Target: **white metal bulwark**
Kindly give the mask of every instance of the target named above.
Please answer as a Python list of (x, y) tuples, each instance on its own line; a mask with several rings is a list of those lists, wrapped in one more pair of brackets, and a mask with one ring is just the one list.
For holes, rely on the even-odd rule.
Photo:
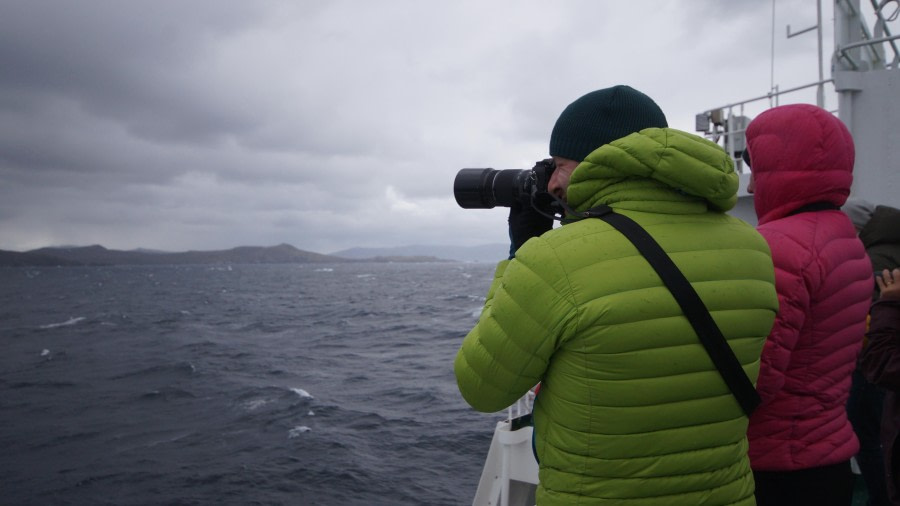
[(508, 418), (497, 423), (473, 503), (473, 506), (531, 506), (535, 504), (535, 490), (538, 483), (538, 466), (532, 451), (533, 428), (527, 425), (520, 428), (514, 427), (514, 420), (531, 413), (534, 397), (533, 391), (529, 393), (508, 409)]

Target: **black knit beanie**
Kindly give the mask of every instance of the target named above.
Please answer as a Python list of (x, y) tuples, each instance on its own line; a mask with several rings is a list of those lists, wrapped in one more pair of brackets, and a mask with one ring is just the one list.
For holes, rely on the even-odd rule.
[(586, 94), (570, 104), (562, 113), (554, 126), (551, 135), (549, 151), (551, 156), (558, 156), (581, 162), (598, 147), (643, 129), (653, 127), (662, 128), (668, 126), (665, 115), (656, 103), (648, 96), (628, 86), (620, 85)]

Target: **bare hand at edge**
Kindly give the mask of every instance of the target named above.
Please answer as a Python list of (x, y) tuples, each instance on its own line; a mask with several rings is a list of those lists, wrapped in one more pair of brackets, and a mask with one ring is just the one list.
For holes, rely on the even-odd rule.
[(900, 299), (900, 268), (894, 268), (893, 271), (887, 269), (883, 269), (882, 276), (875, 278), (880, 290), (880, 299)]

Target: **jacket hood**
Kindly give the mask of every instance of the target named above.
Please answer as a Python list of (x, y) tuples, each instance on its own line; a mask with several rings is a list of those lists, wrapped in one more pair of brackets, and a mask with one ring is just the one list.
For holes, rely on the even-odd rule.
[(828, 111), (808, 104), (793, 104), (770, 109), (762, 113), (749, 124), (746, 133), (747, 144), (755, 186), (754, 205), (760, 224), (784, 217), (802, 206), (816, 202), (826, 202), (841, 207), (845, 202), (850, 192), (855, 153), (852, 137), (843, 122)]
[(732, 160), (720, 146), (706, 139), (671, 128), (648, 128), (621, 138), (595, 149), (573, 172), (567, 192), (568, 204), (580, 212), (601, 204), (622, 209), (684, 214), (705, 212), (710, 208), (724, 212), (736, 205), (738, 180)]
[(900, 209), (888, 206), (879, 205), (875, 207), (875, 211), (860, 232), (860, 238), (866, 248), (882, 244), (887, 244), (896, 245), (900, 250)]
[(881, 270), (886, 268), (890, 269), (900, 265), (900, 209), (880, 205), (875, 207), (875, 211), (859, 234), (860, 238), (868, 253), (875, 271), (880, 273)]

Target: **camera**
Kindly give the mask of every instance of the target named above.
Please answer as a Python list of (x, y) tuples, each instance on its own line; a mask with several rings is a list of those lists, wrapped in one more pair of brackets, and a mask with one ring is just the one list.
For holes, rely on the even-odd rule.
[(556, 167), (552, 158), (538, 161), (532, 169), (519, 169), (497, 170), (490, 168), (464, 168), (457, 173), (454, 183), (454, 195), (460, 207), (468, 209), (489, 209), (496, 206), (511, 207), (517, 204), (531, 206), (548, 215), (556, 214), (557, 202), (548, 190), (549, 179)]

